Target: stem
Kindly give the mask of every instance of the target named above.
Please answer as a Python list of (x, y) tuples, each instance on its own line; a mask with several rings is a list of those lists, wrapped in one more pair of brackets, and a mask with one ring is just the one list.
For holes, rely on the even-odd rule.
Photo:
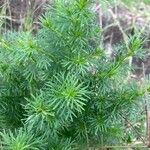
[(85, 124), (84, 122), (85, 133), (86, 135), (87, 149), (90, 150), (90, 147), (88, 134), (87, 128)]
[(145, 146), (137, 146), (135, 145), (131, 146), (133, 145), (129, 146), (121, 146), (117, 145), (119, 146), (108, 146), (100, 147), (100, 149), (114, 148), (122, 148), (120, 149), (129, 148), (148, 148)]
[[(150, 148), (150, 113), (148, 105), (148, 94), (146, 90), (145, 94), (146, 98), (145, 99), (145, 107), (146, 121), (146, 129), (147, 143), (148, 148)], [(144, 63), (142, 63), (143, 75), (144, 80), (146, 77), (145, 72), (145, 68)]]
[(121, 114), (120, 115), (124, 120), (125, 118), (125, 121), (129, 124), (139, 137), (144, 144), (146, 144), (145, 140), (141, 137), (140, 133), (136, 130), (132, 124), (126, 117)]

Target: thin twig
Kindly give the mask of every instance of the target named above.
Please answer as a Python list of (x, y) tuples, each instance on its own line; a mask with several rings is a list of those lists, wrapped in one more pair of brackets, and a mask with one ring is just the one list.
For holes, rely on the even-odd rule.
[(105, 149), (110, 148), (147, 148), (147, 146), (140, 146), (132, 145), (134, 146), (130, 145), (128, 146), (108, 146), (100, 147), (100, 149), (104, 149), (105, 147)]
[(89, 141), (88, 133), (86, 125), (84, 124), (85, 131), (86, 137), (87, 146), (88, 150), (90, 150), (90, 146)]
[(144, 139), (142, 138), (140, 134), (135, 128), (132, 124), (126, 117), (121, 114), (120, 115), (121, 117), (126, 120), (128, 124), (129, 124), (139, 137), (144, 144), (146, 145), (146, 143)]
[[(150, 147), (150, 112), (148, 108), (149, 108), (148, 105), (148, 98), (147, 100), (148, 94), (146, 90), (145, 95), (145, 107), (146, 121), (146, 129), (147, 141), (147, 145), (149, 149)], [(143, 75), (143, 80), (147, 79), (146, 78), (145, 71), (145, 67), (144, 63), (142, 63)]]

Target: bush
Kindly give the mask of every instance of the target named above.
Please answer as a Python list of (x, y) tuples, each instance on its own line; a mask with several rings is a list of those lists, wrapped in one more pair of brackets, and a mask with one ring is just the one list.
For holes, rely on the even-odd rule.
[(0, 127), (5, 131), (1, 131), (2, 149), (19, 150), (61, 150), (84, 149), (82, 148), (97, 145), (118, 143), (124, 141), (125, 121), (123, 116), (130, 117), (140, 97), (144, 95), (145, 90), (138, 87), (136, 83), (128, 79), (128, 73), (131, 69), (128, 63), (128, 58), (136, 54), (141, 49), (142, 41), (138, 36), (130, 37), (128, 43), (120, 45), (115, 52), (117, 54), (111, 58), (106, 55), (103, 45), (101, 29), (99, 27), (97, 20), (97, 16), (92, 10), (93, 3), (89, 0), (55, 0), (53, 4), (49, 6), (47, 12), (40, 20), (42, 27), (36, 36), (32, 36), (32, 34), (27, 32), (15, 33), (9, 33), (1, 37), (0, 45), (0, 108)]

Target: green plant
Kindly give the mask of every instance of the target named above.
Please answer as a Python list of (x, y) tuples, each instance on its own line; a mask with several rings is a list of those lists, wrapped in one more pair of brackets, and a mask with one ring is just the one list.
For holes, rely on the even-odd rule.
[(131, 0), (133, 1), (127, 0), (122, 0), (120, 1), (128, 5), (139, 3), (139, 5), (141, 1), (142, 2), (146, 4), (150, 4), (150, 0), (141, 0), (143, 1), (135, 0)]
[(129, 80), (128, 73), (131, 69), (128, 65), (128, 58), (136, 54), (142, 47), (143, 41), (139, 36), (129, 37), (128, 41), (125, 46), (119, 46), (116, 51), (115, 56), (111, 58), (106, 55), (101, 39), (101, 30), (97, 21), (97, 16), (92, 10), (93, 3), (89, 0), (73, 0), (69, 1), (63, 0), (55, 0), (52, 4), (44, 16), (40, 19), (42, 27), (34, 38), (29, 32), (15, 33), (10, 33), (3, 36), (0, 41), (0, 98), (1, 102), (0, 109), (0, 127), (6, 130), (1, 132), (2, 149), (19, 150), (39, 149), (54, 150), (65, 150), (89, 148), (97, 145), (110, 144), (125, 142), (124, 133), (126, 129), (124, 116), (128, 119), (134, 112), (133, 108), (137, 107), (138, 101), (144, 94), (147, 88), (141, 88), (133, 81)]
[(25, 149), (32, 150), (37, 150), (39, 149), (44, 150), (45, 144), (43, 142), (42, 138), (36, 137), (34, 137), (34, 135), (31, 130), (30, 133), (28, 129), (28, 131), (26, 131), (21, 128), (17, 131), (15, 130), (14, 134), (10, 131), (6, 133), (6, 132), (1, 133), (2, 139), (3, 137), (3, 142), (2, 144), (4, 145), (4, 149), (7, 150), (27, 150)]

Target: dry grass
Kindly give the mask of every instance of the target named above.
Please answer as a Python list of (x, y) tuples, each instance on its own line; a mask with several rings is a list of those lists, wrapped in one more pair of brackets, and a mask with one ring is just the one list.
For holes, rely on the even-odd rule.
[(2, 32), (5, 32), (9, 30), (19, 30), (30, 31), (37, 30), (38, 28), (38, 23), (37, 25), (38, 19), (38, 17), (42, 14), (43, 10), (43, 6), (47, 3), (47, 0), (1, 0), (0, 3), (0, 30), (1, 28)]

